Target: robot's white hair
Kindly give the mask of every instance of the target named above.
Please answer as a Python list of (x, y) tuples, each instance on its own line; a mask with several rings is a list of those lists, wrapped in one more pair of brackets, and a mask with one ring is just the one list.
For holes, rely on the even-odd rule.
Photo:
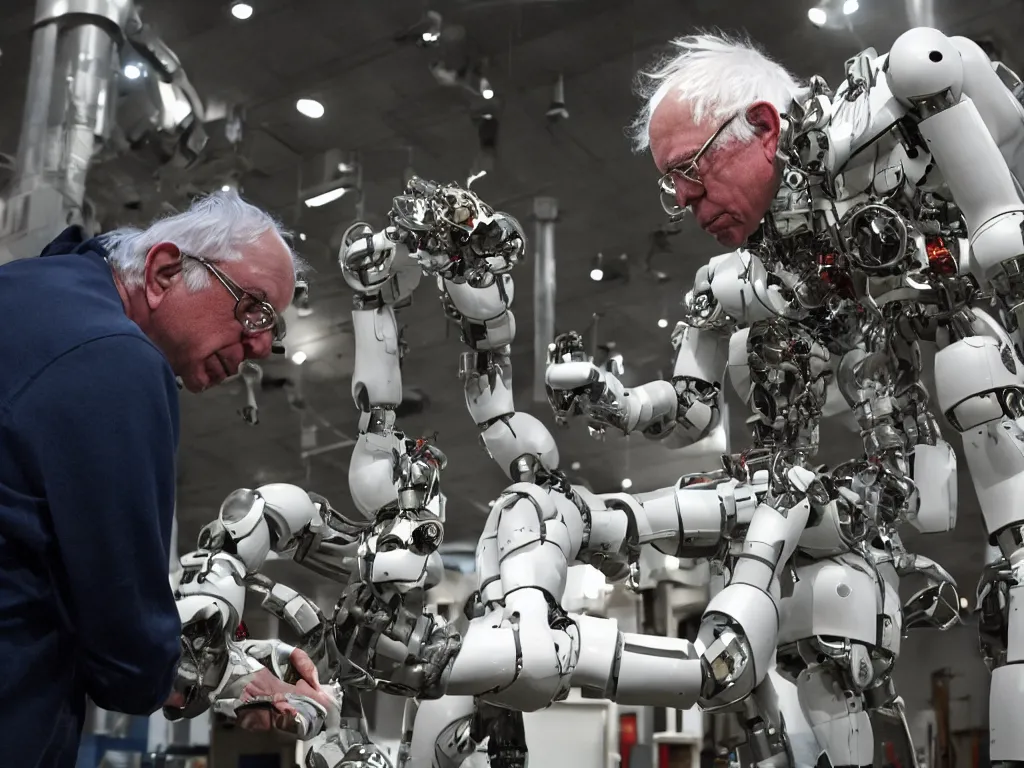
[(733, 122), (722, 136), (726, 139), (750, 140), (754, 135), (754, 130), (743, 113), (746, 108), (759, 101), (768, 101), (781, 112), (788, 110), (793, 100), (804, 95), (807, 89), (789, 71), (768, 56), (747, 38), (730, 36), (717, 31), (678, 38), (671, 41), (671, 50), (649, 69), (638, 74), (636, 82), (636, 94), (645, 102), (629, 129), (635, 152), (643, 152), (649, 147), (651, 118), (659, 104), (669, 95), (690, 105), (695, 121), (721, 122), (738, 113), (742, 117)]
[[(287, 245), (291, 235), (268, 213), (242, 199), (234, 190), (217, 192), (195, 199), (187, 210), (157, 220), (144, 230), (131, 227), (120, 228), (100, 236), (100, 241), (107, 250), (109, 261), (127, 287), (143, 286), (146, 256), (155, 245), (164, 242), (174, 243), (185, 253), (215, 262), (233, 261), (243, 258), (243, 248), (255, 242), (268, 232), (274, 232), (280, 237), (291, 254), (296, 276), (307, 271), (307, 264)], [(186, 260), (183, 266), (184, 281), (189, 290), (198, 291), (209, 285), (211, 278), (206, 269), (194, 261)]]

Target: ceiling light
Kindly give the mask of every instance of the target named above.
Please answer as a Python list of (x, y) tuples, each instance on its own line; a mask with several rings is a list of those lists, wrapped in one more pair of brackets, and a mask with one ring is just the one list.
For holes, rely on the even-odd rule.
[(355, 171), (355, 165), (351, 163), (343, 162), (339, 162), (337, 168), (340, 173), (351, 173)]
[(300, 233), (299, 236), (300, 241), (306, 241), (307, 237), (305, 233)]
[(494, 92), (486, 78), (480, 78), (480, 89), (481, 95), (484, 99), (488, 100), (494, 97)]
[(593, 268), (590, 273), (590, 278), (595, 281), (601, 281), (604, 275), (603, 270), (599, 268)]
[(858, 0), (845, 0), (842, 7), (843, 13), (846, 15), (850, 15), (856, 12), (859, 8), (859, 4)]
[(321, 118), (325, 112), (324, 106), (318, 101), (311, 99), (299, 99), (296, 103), (296, 109), (303, 115), (313, 119)]
[(573, 461), (570, 466), (571, 471), (578, 471), (581, 467), (581, 463), (578, 461)]
[(123, 70), (125, 77), (131, 80), (137, 79), (142, 76), (142, 70), (137, 64), (126, 64)]
[(341, 198), (348, 190), (344, 187), (339, 187), (304, 200), (307, 207), (313, 208), (322, 206)]
[(807, 15), (810, 22), (816, 26), (821, 26), (825, 24), (827, 20), (827, 15), (824, 9), (819, 7), (815, 7), (808, 10)]
[(667, 319), (663, 318), (662, 318), (658, 320), (658, 327), (661, 328), (667, 328), (669, 323)]
[(231, 190), (231, 186), (227, 184), (226, 184), (221, 187), (221, 191), (224, 192), (230, 192)]
[(967, 609), (969, 606), (969, 601), (966, 597), (962, 597), (961, 599), (960, 597), (960, 608), (963, 609)]
[(302, 351), (297, 351), (292, 357), (292, 362), (297, 365), (301, 365), (306, 361), (307, 357), (306, 353)]
[(251, 5), (243, 2), (237, 2), (232, 5), (231, 12), (234, 17), (240, 20), (248, 20), (253, 14), (253, 9)]
[(632, 482), (630, 478), (626, 478), (621, 481), (621, 486), (625, 491), (632, 487)]

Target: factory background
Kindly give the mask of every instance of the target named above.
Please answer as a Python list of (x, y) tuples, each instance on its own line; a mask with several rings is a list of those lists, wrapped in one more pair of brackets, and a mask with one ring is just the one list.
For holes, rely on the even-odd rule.
[[(746, 32), (798, 76), (840, 81), (845, 60), (868, 46), (883, 52), (907, 27), (925, 25), (973, 38), (1018, 73), (1024, 4), (1016, 0), (821, 0), (460, 0), (251, 0), (150, 0), (137, 9), (143, 25), (124, 37), (77, 21), (58, 30), (45, 13), (60, 3), (4, 1), (0, 48), (0, 170), (4, 232), (11, 257), (25, 256), (55, 234), (52, 213), (68, 206), (23, 185), (45, 163), (46, 143), (53, 140), (54, 73), (75, 73), (74, 51), (88, 50), (96, 70), (74, 95), (74, 141), (87, 142), (86, 161), (65, 169), (77, 211), (96, 230), (147, 222), (205, 192), (231, 187), (279, 218), (294, 234), (293, 246), (312, 266), (309, 293), (287, 310), (286, 354), (263, 365), (257, 427), (240, 418), (246, 391), (238, 379), (200, 396), (184, 396), (177, 514), (178, 552), (188, 551), (230, 490), (273, 482), (293, 482), (346, 506), (348, 459), (358, 428), (350, 390), (353, 360), (352, 297), (336, 261), (343, 232), (356, 220), (382, 226), (391, 201), (411, 176), (467, 182), (489, 203), (520, 218), (531, 241), (528, 261), (515, 272), (517, 336), (512, 358), (517, 405), (553, 429), (569, 478), (597, 492), (656, 489), (708, 464), (637, 437), (593, 439), (582, 426), (556, 429), (543, 392), (543, 358), (555, 332), (582, 331), (596, 358), (621, 365), (626, 386), (668, 376), (672, 365), (671, 330), (696, 268), (721, 249), (692, 222), (668, 223), (655, 196), (656, 172), (649, 158), (632, 154), (624, 132), (636, 108), (632, 79), (673, 36), (704, 28)], [(924, 633), (906, 639), (896, 674), (919, 752), (929, 768), (974, 768), (986, 764), (987, 681), (969, 608), (987, 544), (970, 480), (961, 468), (960, 520), (954, 533), (908, 538), (908, 545), (948, 568), (964, 596), (962, 624), (940, 635)], [(492, 500), (507, 482), (482, 449), (457, 376), (462, 347), (428, 280), (401, 314), (405, 391), (398, 418), (408, 434), (434, 435), (450, 460), (443, 479), (448, 505), (444, 552), (450, 571), (434, 602), (457, 608), (472, 590), (472, 552)], [(620, 708), (572, 699), (528, 720), (532, 768), (589, 762), (586, 768), (697, 768), (713, 756), (719, 725), (696, 714)], [(158, 713), (148, 722), (96, 711), (78, 766), (119, 765), (291, 765), (233, 756), (289, 752), (261, 737), (223, 730), (206, 718), (171, 726)], [(577, 567), (570, 585), (574, 606), (619, 618), (623, 626), (686, 634), (704, 599), (708, 575), (695, 565), (663, 558), (648, 564), (643, 597), (612, 588), (591, 569)], [(330, 607), (336, 598), (330, 584), (287, 562), (273, 562), (267, 572)], [(370, 710), (371, 725), (383, 744), (398, 745), (401, 705), (380, 694)], [(861, 449), (855, 434), (823, 434), (822, 462), (835, 462)], [(255, 611), (244, 618), (253, 635), (277, 632), (276, 623)], [(604, 738), (587, 739), (585, 754), (562, 734), (597, 727)], [(741, 418), (730, 438), (744, 441)], [(880, 764), (906, 760), (882, 753)]]

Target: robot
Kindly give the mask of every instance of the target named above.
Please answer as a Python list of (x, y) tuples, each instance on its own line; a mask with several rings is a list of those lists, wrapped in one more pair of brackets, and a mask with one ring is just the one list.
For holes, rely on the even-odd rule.
[[(256, 489), (237, 489), (224, 500), (217, 519), (202, 529), (196, 550), (181, 557), (182, 575), (175, 594), (182, 623), (182, 656), (174, 687), (184, 698), (182, 707), (164, 707), (167, 719), (192, 718), (211, 707), (214, 713), (239, 722), (262, 711), (286, 717), (274, 721), (301, 740), (309, 740), (326, 730), (328, 743), (324, 753), (366, 749), (369, 744), (358, 696), (359, 675), (353, 675), (340, 652), (329, 622), (314, 602), (283, 584), (275, 583), (259, 572), (270, 551), (286, 555), (326, 576), (346, 580), (354, 568), (358, 527), (337, 513), (324, 499), (287, 484), (269, 484)], [(300, 639), (299, 645), (316, 667), (316, 678), (328, 683), (315, 692), (299, 677), (294, 647), (276, 640), (251, 640), (241, 618), (247, 595), (259, 598), (261, 607), (289, 626)], [(307, 766), (322, 768), (336, 763), (309, 761)]]
[[(380, 433), (364, 432), (363, 452), (353, 463), (368, 473), (353, 486), (354, 495), (365, 502), (370, 496), (359, 491), (372, 488), (377, 508), (362, 507), (366, 517), (355, 521), (339, 512), (324, 498), (293, 485), (279, 483), (231, 492), (222, 505), (217, 519), (202, 529), (196, 550), (181, 557), (182, 573), (175, 593), (182, 623), (183, 658), (174, 687), (184, 698), (183, 706), (164, 708), (168, 718), (193, 717), (207, 709), (244, 725), (247, 718), (261, 717), (309, 744), (306, 768), (389, 768), (390, 760), (370, 741), (360, 699), (361, 692), (382, 687), (365, 665), (371, 649), (375, 665), (385, 664), (388, 649), (376, 641), (374, 606), (388, 605), (387, 628), (408, 644), (423, 629), (426, 591), (440, 582), (443, 568), (437, 549), (443, 539), (444, 501), (439, 479), (448, 459), (430, 440), (409, 438), (392, 427), (387, 434), (386, 476), (376, 454), (364, 449), (380, 447)], [(338, 583), (341, 596), (331, 617), (325, 616), (313, 601), (260, 572), (271, 551)], [(299, 639), (295, 647), (276, 640), (251, 640), (241, 620), (247, 597), (258, 597), (261, 607), (289, 626)], [(301, 648), (315, 667), (315, 679), (326, 681), (318, 692), (306, 683), (295, 650)], [(390, 659), (393, 666), (405, 665), (405, 655)]]
[[(748, 251), (718, 257), (701, 275), (687, 302), (688, 323), (681, 331), (675, 379), (628, 391), (586, 361), (577, 338), (559, 339), (548, 379), (557, 414), (585, 413), (593, 424), (663, 436), (676, 431), (696, 443), (714, 427), (723, 367), (755, 410), (753, 450), (725, 458), (722, 469), (639, 499), (619, 494), (598, 498), (569, 487), (557, 471), (557, 454), (544, 429), (515, 429), (510, 443), (497, 439), (516, 416), (506, 384), (512, 283), (487, 306), (458, 281), (442, 282), (451, 316), (464, 324), (464, 339), (475, 350), (464, 358), (467, 399), (490, 454), (517, 484), (498, 502), (479, 550), (484, 615), (474, 620), (454, 657), (432, 659), (446, 693), (475, 697), (463, 707), (462, 727), (478, 701), (511, 709), (534, 709), (558, 699), (571, 684), (618, 701), (742, 713), (757, 762), (846, 765), (871, 763), (874, 747), (866, 708), (886, 703), (899, 707), (889, 677), (904, 626), (895, 587), (899, 576), (920, 572), (933, 582), (912, 604), (914, 620), (947, 625), (956, 619), (955, 608), (940, 622), (938, 606), (958, 603), (952, 580), (939, 566), (905, 551), (898, 534), (904, 523), (926, 532), (949, 530), (956, 516), (955, 458), (939, 431), (920, 380), (919, 339), (963, 329), (962, 317), (985, 318), (972, 307), (980, 292), (961, 270), (967, 239), (961, 214), (921, 180), (929, 159), (902, 131), (910, 113), (892, 96), (877, 125), (864, 122), (864, 110), (900, 72), (870, 52), (849, 62), (847, 81), (833, 97), (821, 79), (812, 80), (808, 101), (790, 110), (782, 187), (761, 235)], [(559, 612), (560, 580), (570, 562), (592, 562), (621, 578), (640, 545), (655, 542), (677, 557), (712, 556), (728, 564), (727, 584), (708, 606), (696, 644), (663, 639), (662, 656), (639, 652), (651, 638), (625, 636), (593, 617), (569, 617)], [(845, 411), (852, 412), (865, 439), (864, 454), (831, 470), (813, 464), (820, 420)], [(801, 716), (816, 739), (816, 752), (793, 756), (767, 671), (776, 664), (798, 685)], [(466, 679), (477, 636), (486, 636), (492, 653), (506, 643), (507, 677)], [(342, 259), (351, 272), (360, 257), (379, 267), (371, 238)], [(431, 732), (465, 733), (456, 717)], [(910, 37), (894, 46), (892, 60), (906, 59)], [(515, 634), (526, 623), (539, 631)], [(550, 629), (542, 649), (539, 629)], [(418, 694), (437, 695), (425, 684)], [(357, 290), (370, 282), (349, 280)]]
[[(833, 95), (818, 77), (811, 80), (806, 100), (790, 108), (780, 149), (786, 158), (778, 196), (747, 250), (717, 257), (699, 271), (678, 336), (681, 360), (673, 379), (629, 390), (595, 367), (567, 340), (548, 375), (557, 415), (582, 414), (599, 429), (614, 428), (660, 438), (677, 431), (706, 433), (723, 369), (754, 410), (755, 452), (726, 458), (727, 473), (768, 466), (771, 490), (750, 524), (727, 586), (708, 607), (697, 644), (715, 668), (762, 677), (767, 649), (759, 650), (759, 631), (775, 632), (769, 604), (777, 605), (779, 641), (796, 640), (795, 655), (780, 645), (779, 666), (800, 668), (810, 641), (852, 696), (836, 701), (824, 688), (801, 690), (802, 707), (832, 764), (870, 763), (873, 748), (862, 704), (870, 670), (895, 649), (851, 632), (844, 635), (817, 601), (807, 637), (786, 637), (796, 613), (773, 595), (749, 591), (750, 572), (775, 566), (775, 580), (795, 544), (796, 598), (802, 582), (816, 597), (820, 574), (801, 573), (800, 555), (814, 555), (814, 528), (821, 530), (820, 510), (836, 505), (835, 529), (846, 542), (859, 542), (858, 564), (848, 560), (843, 582), (860, 593), (851, 575), (866, 564), (887, 580), (877, 558), (908, 561), (898, 541), (898, 523), (909, 522), (922, 531), (947, 531), (955, 522), (955, 463), (941, 438), (919, 375), (918, 341), (938, 342), (935, 370), (937, 408), (963, 437), (968, 464), (989, 533), (1004, 557), (987, 568), (981, 589), (983, 647), (992, 666), (992, 760), (1006, 761), (1024, 758), (1024, 744), (1009, 715), (1024, 673), (1010, 627), (1020, 551), (1020, 524), (1011, 499), (1021, 480), (1020, 414), (1022, 198), (1014, 171), (1020, 170), (1023, 110), (1014, 95), (1021, 81), (968, 40), (921, 27), (903, 34), (885, 56), (869, 49), (846, 63), (846, 80)], [(865, 439), (864, 456), (826, 472), (811, 465), (819, 420), (850, 408)], [(936, 606), (914, 601), (912, 615), (936, 617)], [(955, 620), (951, 593), (944, 614)], [(804, 687), (812, 662), (796, 681)], [(768, 507), (780, 513), (770, 528)], [(834, 749), (849, 734), (849, 750)], [(930, 564), (925, 569), (949, 581)]]

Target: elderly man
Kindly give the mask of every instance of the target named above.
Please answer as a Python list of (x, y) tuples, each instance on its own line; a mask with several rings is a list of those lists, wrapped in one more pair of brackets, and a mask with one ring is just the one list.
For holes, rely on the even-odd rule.
[(632, 128), (635, 150), (650, 149), (661, 178), (662, 203), (671, 215), (690, 208), (702, 229), (728, 248), (738, 247), (757, 230), (780, 185), (780, 167), (777, 154), (781, 128), (780, 115), (807, 90), (784, 68), (748, 44), (709, 34), (673, 40), (674, 52), (664, 63), (641, 77), (641, 96), (646, 101)]
[(87, 695), (105, 709), (135, 714), (149, 714), (168, 701), (179, 653), (179, 618), (167, 575), (175, 486), (175, 456), (179, 433), (177, 376), (189, 391), (200, 392), (234, 374), (244, 359), (266, 357), (285, 331), (280, 314), (293, 298), (296, 259), (269, 215), (231, 193), (199, 199), (187, 212), (158, 221), (145, 230), (125, 229), (86, 241), (77, 227), (68, 229), (38, 257), (0, 266), (0, 302), (6, 317), (0, 348), (0, 737), (6, 766), (74, 766)]

